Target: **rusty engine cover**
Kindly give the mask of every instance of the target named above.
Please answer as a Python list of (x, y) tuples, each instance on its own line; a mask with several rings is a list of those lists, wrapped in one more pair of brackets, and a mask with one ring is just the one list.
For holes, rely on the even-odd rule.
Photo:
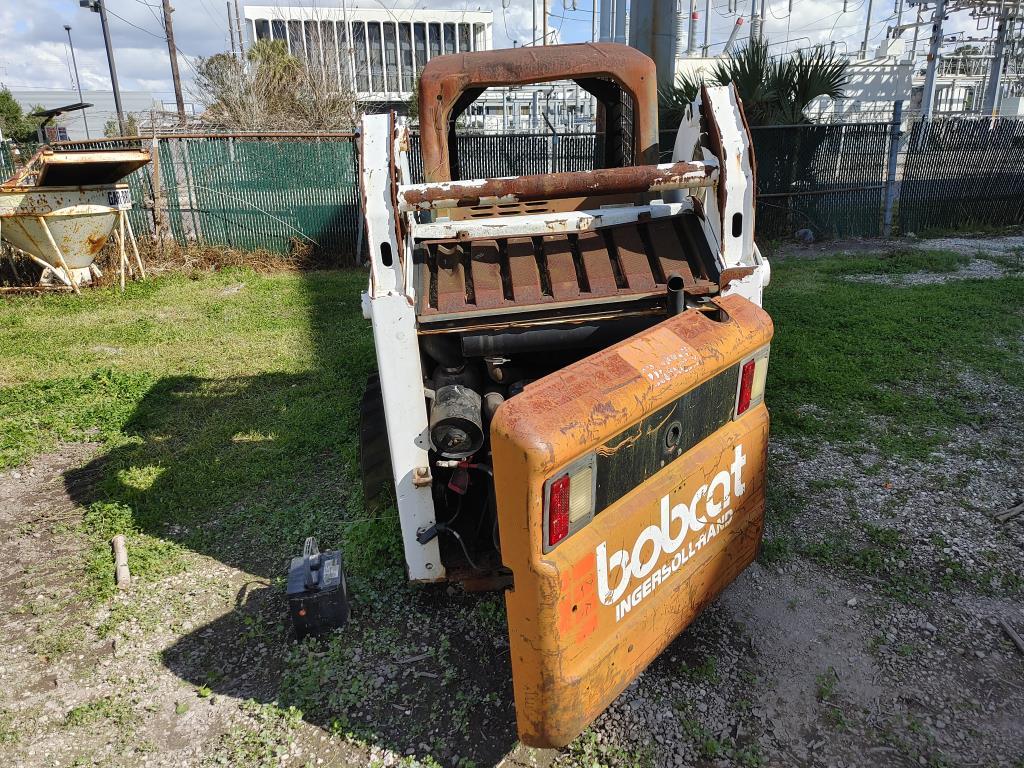
[[(723, 313), (718, 321), (694, 310), (686, 312), (532, 384), (498, 409), (491, 431), (502, 557), (515, 579), (506, 599), (519, 738), (530, 746), (563, 746), (581, 732), (755, 557), (763, 531), (764, 475), (769, 419), (763, 402), (734, 418), (740, 363), (769, 344), (773, 323), (763, 310), (738, 295), (713, 299)], [(585, 457), (595, 473), (593, 518), (553, 547), (545, 546), (545, 493), (550, 479)], [(675, 442), (664, 443), (666, 430), (675, 430)]]

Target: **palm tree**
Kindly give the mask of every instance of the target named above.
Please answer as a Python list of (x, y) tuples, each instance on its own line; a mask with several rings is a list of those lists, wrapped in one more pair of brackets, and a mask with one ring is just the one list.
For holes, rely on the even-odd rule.
[(659, 93), (660, 118), (663, 125), (670, 126), (680, 123), (687, 106), (696, 96), (701, 86), (734, 84), (742, 101), (748, 122), (752, 125), (789, 124), (808, 122), (802, 111), (815, 99), (821, 96), (840, 98), (847, 80), (848, 61), (819, 45), (806, 53), (802, 50), (789, 57), (770, 57), (768, 40), (754, 39), (732, 57), (717, 61), (705, 78), (682, 75), (671, 85), (661, 89)]

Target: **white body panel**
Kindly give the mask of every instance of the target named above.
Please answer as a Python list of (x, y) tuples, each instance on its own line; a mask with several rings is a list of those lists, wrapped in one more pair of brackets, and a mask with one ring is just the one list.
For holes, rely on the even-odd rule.
[(754, 273), (734, 281), (723, 291), (723, 295), (738, 294), (761, 306), (763, 288), (769, 284), (771, 267), (761, 255), (754, 242), (756, 182), (749, 134), (734, 89), (726, 86), (704, 88), (708, 103), (700, 104), (705, 94), (699, 94), (688, 119), (682, 122), (678, 130), (672, 156), (674, 162), (694, 159), (715, 160), (716, 156), (709, 147), (708, 135), (702, 133), (698, 109), (703, 107), (706, 123), (713, 118), (720, 140), (723, 156), (716, 159), (720, 164), (720, 175), (717, 185), (709, 189), (704, 201), (706, 216), (703, 220), (705, 233), (717, 254), (720, 269), (754, 267)]
[(428, 423), (421, 362), (416, 329), (415, 301), (405, 294), (405, 257), (397, 242), (394, 210), (391, 204), (393, 155), (391, 114), (365, 115), (362, 122), (362, 190), (365, 202), (367, 233), (371, 269), (368, 297), (369, 312), (372, 322), (397, 503), (409, 578), (413, 581), (436, 581), (445, 579), (445, 570), (441, 563), (437, 539), (422, 545), (416, 540), (417, 532), (434, 524), (435, 516), (426, 443)]
[[(455, 220), (440, 217), (420, 224), (413, 213), (400, 214), (397, 209), (398, 188), (410, 185), (405, 125), (394, 123), (390, 114), (365, 115), (362, 120), (361, 176), (370, 264), (369, 289), (363, 297), (363, 314), (372, 322), (405, 555), (410, 579), (417, 581), (437, 581), (445, 578), (436, 537), (422, 545), (417, 540), (417, 533), (435, 524), (435, 512), (430, 484), (428, 411), (417, 331), (415, 286), (412, 265), (412, 245), (415, 239), (443, 239), (502, 238), (540, 234), (585, 232), (644, 219), (678, 215), (685, 211), (695, 211), (719, 269), (752, 268), (751, 274), (733, 279), (722, 293), (740, 294), (758, 305), (771, 270), (753, 243), (755, 181), (748, 133), (732, 88), (707, 88), (708, 98), (705, 115), (716, 124), (722, 150), (718, 157), (701, 141), (700, 122), (696, 117), (680, 126), (672, 161), (695, 159), (717, 164), (721, 171), (701, 199), (695, 190), (663, 193), (664, 199), (653, 200), (649, 205), (619, 205), (590, 210)], [(404, 233), (399, 243), (399, 223)]]

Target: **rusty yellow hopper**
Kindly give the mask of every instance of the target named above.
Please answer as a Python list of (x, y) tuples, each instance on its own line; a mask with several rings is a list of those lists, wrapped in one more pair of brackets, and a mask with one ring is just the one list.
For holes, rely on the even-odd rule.
[(150, 152), (140, 149), (91, 151), (52, 149), (44, 146), (26, 165), (0, 187), (0, 237), (43, 267), (42, 281), (55, 280), (77, 291), (79, 284), (91, 282), (93, 275), (100, 273), (93, 261), (117, 226), (122, 252), (124, 248), (124, 228), (128, 229), (140, 274), (142, 267), (125, 212), (131, 208), (131, 198), (127, 184), (121, 180), (150, 161)]

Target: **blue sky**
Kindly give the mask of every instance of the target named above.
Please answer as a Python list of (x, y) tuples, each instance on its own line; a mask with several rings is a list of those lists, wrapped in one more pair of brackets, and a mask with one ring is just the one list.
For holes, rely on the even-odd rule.
[[(109, 80), (98, 15), (80, 7), (77, 0), (0, 0), (0, 81), (17, 90), (73, 87), (63, 24), (71, 24), (83, 89), (109, 90)], [(142, 89), (168, 101), (171, 97), (169, 65), (160, 22), (160, 0), (107, 0), (122, 90)], [(792, 0), (792, 15), (789, 0), (768, 2), (766, 34), (778, 49), (834, 40), (843, 48), (857, 49), (863, 32), (867, 0), (848, 0), (846, 14), (841, 0)], [(218, 53), (228, 48), (225, 0), (173, 0), (176, 39), (183, 56), (180, 64), (183, 77), (190, 81), (194, 57)], [(416, 0), (364, 0), (368, 7), (386, 3), (388, 7), (486, 8), (494, 11), (494, 43), (498, 47), (529, 39), (531, 23), (530, 3), (516, 0), (488, 0)], [(570, 0), (550, 0), (549, 25), (563, 42), (590, 40), (592, 0), (577, 0), (574, 11)], [(718, 53), (737, 17), (728, 13), (728, 0), (713, 0), (711, 18), (712, 51)], [(892, 0), (875, 1), (870, 36), (876, 45), (894, 19)], [(336, 7), (341, 3), (321, 0), (314, 2), (281, 2), (285, 5)], [(703, 39), (703, 18), (699, 26), (698, 43)], [(749, 16), (749, 4), (743, 3), (743, 16)], [(704, 0), (697, 0), (703, 17)], [(744, 37), (750, 24), (744, 24)]]

